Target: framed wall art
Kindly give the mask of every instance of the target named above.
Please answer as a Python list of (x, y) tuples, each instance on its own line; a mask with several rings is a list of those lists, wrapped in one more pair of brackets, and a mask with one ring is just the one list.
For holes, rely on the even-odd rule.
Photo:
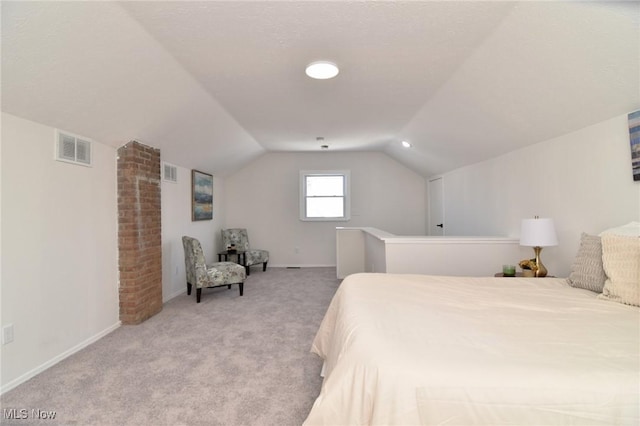
[(631, 156), (633, 179), (635, 181), (640, 181), (640, 110), (628, 114), (628, 118), (630, 142)]
[(192, 221), (207, 220), (211, 220), (213, 217), (213, 176), (209, 174), (196, 170), (192, 170)]

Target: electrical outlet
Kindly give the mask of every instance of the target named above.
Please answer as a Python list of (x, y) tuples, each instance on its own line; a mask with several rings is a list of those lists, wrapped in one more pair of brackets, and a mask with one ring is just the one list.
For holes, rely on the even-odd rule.
[(2, 328), (2, 344), (4, 345), (10, 343), (14, 340), (14, 333), (13, 324), (8, 324)]

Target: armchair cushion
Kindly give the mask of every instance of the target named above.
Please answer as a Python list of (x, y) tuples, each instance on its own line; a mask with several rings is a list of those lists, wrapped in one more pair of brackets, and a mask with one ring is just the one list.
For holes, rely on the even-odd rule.
[(238, 284), (241, 297), (243, 294), (243, 284), (246, 277), (246, 272), (244, 267), (232, 262), (218, 262), (207, 265), (200, 242), (197, 239), (183, 235), (182, 239), (185, 255), (185, 264), (187, 283), (187, 293), (189, 296), (193, 285), (197, 290), (197, 303), (200, 303), (201, 294), (202, 288), (209, 287), (216, 287), (226, 285), (230, 288), (232, 284)]
[(261, 249), (252, 249), (249, 244), (248, 231), (244, 228), (232, 228), (230, 229), (225, 229), (221, 230), (223, 247), (228, 248), (231, 244), (235, 245), (237, 250), (245, 251), (246, 257), (246, 267), (257, 264), (263, 264), (263, 270), (266, 270), (266, 265), (269, 259), (269, 251)]
[[(236, 283), (243, 282), (246, 278), (245, 269), (239, 264), (232, 262), (217, 262), (207, 266), (207, 270), (208, 284), (213, 284), (214, 286), (221, 285), (226, 285), (232, 283)], [(208, 287), (212, 285), (207, 285)]]
[(255, 249), (250, 250), (246, 251), (246, 260), (247, 266), (268, 262), (269, 258), (269, 252), (265, 250)]

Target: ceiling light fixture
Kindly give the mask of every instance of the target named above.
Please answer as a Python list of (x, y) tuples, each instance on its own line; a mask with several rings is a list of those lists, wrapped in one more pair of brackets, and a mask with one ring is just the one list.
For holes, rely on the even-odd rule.
[(410, 148), (412, 146), (411, 143), (410, 143), (406, 141), (402, 141), (401, 143), (404, 148)]
[(339, 72), (337, 65), (331, 62), (325, 61), (317, 61), (313, 62), (307, 66), (305, 71), (308, 76), (315, 79), (329, 79), (335, 77)]

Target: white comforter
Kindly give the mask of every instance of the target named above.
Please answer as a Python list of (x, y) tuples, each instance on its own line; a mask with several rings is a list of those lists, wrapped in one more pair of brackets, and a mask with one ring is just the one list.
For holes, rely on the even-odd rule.
[(354, 274), (344, 280), (330, 305), (312, 346), (312, 351), (325, 359), (325, 376), (321, 391), (306, 421), (305, 425), (393, 425), (428, 424), (465, 425), (564, 424), (589, 425), (640, 424), (640, 309), (596, 298), (595, 293), (570, 287), (559, 278), (471, 278), (389, 274)]

